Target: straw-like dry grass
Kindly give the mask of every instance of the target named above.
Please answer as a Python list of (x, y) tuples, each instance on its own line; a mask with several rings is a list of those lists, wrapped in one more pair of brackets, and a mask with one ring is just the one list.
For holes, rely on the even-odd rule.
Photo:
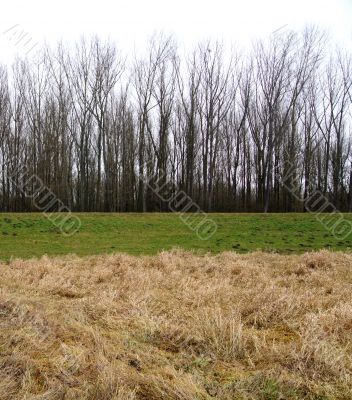
[(0, 265), (0, 400), (33, 399), (93, 399), (97, 400), (168, 399), (188, 400), (199, 399), (352, 399), (352, 254), (321, 252), (295, 256), (255, 253), (244, 255), (225, 253), (214, 256), (200, 256), (176, 250), (151, 257), (135, 257), (124, 255), (112, 255), (81, 258), (70, 256), (51, 259), (44, 257), (39, 260), (15, 261)]

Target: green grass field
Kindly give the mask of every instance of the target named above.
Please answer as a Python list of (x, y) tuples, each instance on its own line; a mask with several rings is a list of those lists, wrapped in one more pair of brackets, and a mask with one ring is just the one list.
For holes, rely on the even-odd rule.
[[(131, 254), (151, 254), (177, 247), (203, 252), (216, 252), (231, 250), (242, 253), (259, 249), (284, 253), (298, 253), (325, 248), (332, 250), (347, 250), (352, 248), (352, 234), (343, 241), (338, 240), (318, 222), (313, 214), (208, 214), (218, 225), (217, 232), (208, 240), (203, 241), (181, 221), (177, 214), (160, 214), (156, 213), (140, 214), (120, 214), (88, 213), (76, 214), (81, 219), (82, 225), (80, 231), (71, 237), (66, 237), (42, 214), (7, 214), (0, 214), (0, 259), (39, 257), (43, 255), (59, 255), (73, 253), (81, 256), (101, 253), (124, 252)], [(346, 218), (352, 221), (352, 214), (345, 214)]]

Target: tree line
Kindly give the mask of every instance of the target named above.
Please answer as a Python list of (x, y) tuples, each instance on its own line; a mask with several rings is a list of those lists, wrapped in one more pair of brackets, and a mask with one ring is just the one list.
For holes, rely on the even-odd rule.
[[(151, 177), (159, 187), (168, 187), (171, 192), (183, 191), (205, 211), (256, 211), (273, 212), (304, 211), (304, 203), (298, 200), (318, 189), (339, 211), (352, 211), (352, 155), (351, 151), (352, 57), (346, 51), (330, 45), (324, 34), (317, 29), (310, 27), (301, 32), (279, 31), (264, 40), (256, 41), (249, 49), (229, 51), (219, 42), (204, 42), (185, 54), (179, 50), (173, 38), (157, 34), (151, 39), (143, 55), (127, 58), (110, 42), (103, 42), (99, 38), (83, 39), (70, 48), (59, 43), (56, 48), (43, 48), (35, 59), (17, 59), (12, 66), (0, 65), (0, 211), (34, 211), (33, 201), (27, 198), (11, 177), (12, 172), (23, 167), (43, 181), (59, 199), (74, 211), (167, 211), (168, 207), (141, 177)], [(282, 183), (285, 175), (296, 181), (295, 193)]]

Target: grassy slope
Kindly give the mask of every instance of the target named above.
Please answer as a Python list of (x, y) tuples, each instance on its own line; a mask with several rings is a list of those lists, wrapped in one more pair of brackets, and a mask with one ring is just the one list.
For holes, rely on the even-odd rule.
[[(126, 252), (130, 254), (154, 254), (161, 250), (166, 250), (176, 247), (217, 253), (226, 250), (234, 250), (238, 252), (246, 252), (259, 249), (284, 253), (300, 252), (325, 248), (333, 250), (344, 250), (352, 248), (352, 235), (343, 241), (338, 241), (316, 220), (314, 215), (308, 214), (213, 214), (209, 215), (218, 225), (217, 233), (208, 241), (199, 240), (196, 234), (184, 225), (177, 214), (121, 214), (85, 213), (79, 214), (82, 224), (80, 232), (71, 237), (65, 237), (41, 214), (0, 214), (0, 259), (7, 259), (14, 257), (28, 258), (45, 254), (56, 255), (71, 253), (85, 255), (118, 252)], [(345, 215), (348, 219), (352, 220), (352, 215)]]

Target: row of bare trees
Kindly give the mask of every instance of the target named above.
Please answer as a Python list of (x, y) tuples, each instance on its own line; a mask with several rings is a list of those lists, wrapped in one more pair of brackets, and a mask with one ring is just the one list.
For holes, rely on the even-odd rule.
[[(35, 61), (17, 60), (11, 68), (0, 66), (0, 211), (29, 211), (34, 207), (11, 178), (12, 171), (24, 166), (39, 177), (66, 205), (77, 211), (168, 211), (167, 205), (156, 196), (141, 176), (152, 176), (159, 186), (168, 186), (172, 192), (184, 191), (205, 211), (302, 211), (305, 205), (298, 199), (319, 189), (340, 211), (352, 211), (352, 154), (351, 150), (352, 56), (339, 49), (331, 49), (322, 33), (313, 28), (306, 28), (302, 33), (286, 32), (276, 33), (266, 40), (257, 42), (247, 51), (229, 53), (221, 44), (208, 42), (199, 45), (191, 53), (181, 56), (173, 39), (159, 35), (152, 39), (144, 55), (130, 60), (124, 57), (113, 44), (98, 39), (82, 40), (72, 49), (60, 45), (54, 50), (45, 47)], [(294, 194), (281, 183), (290, 169), (290, 179), (300, 182)]]

